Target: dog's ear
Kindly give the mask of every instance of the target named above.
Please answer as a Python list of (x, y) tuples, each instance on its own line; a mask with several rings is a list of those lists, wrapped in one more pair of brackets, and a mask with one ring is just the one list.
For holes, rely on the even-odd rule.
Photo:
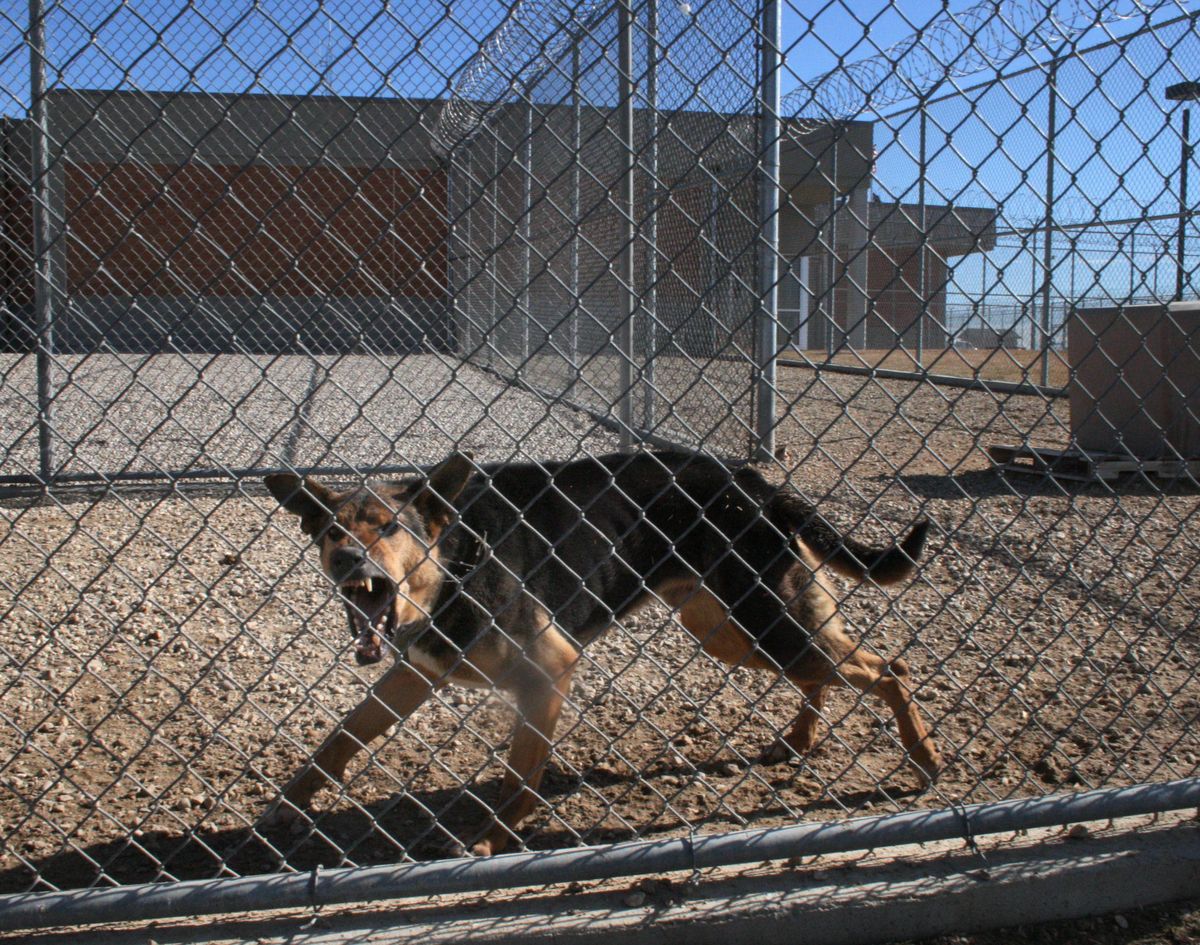
[(419, 489), (413, 500), (418, 510), (428, 523), (436, 527), (446, 523), (454, 514), (453, 502), (460, 494), (476, 468), (469, 453), (455, 452), (431, 471), (427, 480)]
[(264, 481), (269, 491), (285, 510), (300, 517), (302, 531), (311, 535), (318, 532), (322, 523), (336, 506), (336, 493), (314, 480), (287, 473), (266, 475)]

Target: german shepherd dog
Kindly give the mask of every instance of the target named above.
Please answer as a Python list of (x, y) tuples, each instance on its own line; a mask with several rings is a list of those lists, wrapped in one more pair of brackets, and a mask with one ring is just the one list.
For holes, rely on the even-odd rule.
[(482, 856), (504, 850), (536, 803), (556, 724), (582, 650), (616, 621), (654, 599), (665, 603), (708, 654), (733, 666), (786, 674), (806, 698), (792, 729), (765, 752), (765, 761), (779, 761), (813, 747), (826, 687), (845, 684), (882, 698), (894, 714), (906, 756), (926, 783), (940, 769), (940, 756), (909, 691), (907, 664), (871, 654), (847, 637), (833, 596), (818, 570), (824, 565), (852, 578), (890, 584), (908, 575), (923, 547), (928, 523), (921, 519), (899, 545), (879, 550), (842, 537), (796, 494), (771, 485), (756, 471), (686, 453), (644, 452), (557, 463), (478, 466), (457, 452), (423, 477), (339, 493), (311, 479), (285, 474), (267, 476), (266, 487), (319, 546), (322, 568), (343, 597), (359, 663), (376, 663), (390, 647), (398, 659), (288, 785), (267, 816), (268, 823), (296, 818), (326, 781), (341, 779), (351, 758), (447, 683), (508, 689), (520, 713), (494, 817), (481, 830), (471, 852)]

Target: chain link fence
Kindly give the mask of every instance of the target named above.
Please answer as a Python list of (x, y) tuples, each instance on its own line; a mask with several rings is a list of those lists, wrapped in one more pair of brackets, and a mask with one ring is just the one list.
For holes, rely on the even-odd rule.
[[(1194, 804), (1200, 758), (1197, 600), (1200, 337), (1187, 109), (1200, 68), (1195, 16), (1184, 4), (986, 4), (955, 12), (940, 5), (753, 3), (431, 5), (86, 3), (0, 12), (0, 629), (0, 892), (43, 896), (0, 902), (8, 926), (101, 916), (104, 888), (213, 879), (402, 863), (412, 890), (463, 888), (432, 861), (474, 842), (523, 776), (538, 800), (509, 839), (539, 853), (680, 840), (679, 860), (761, 859), (763, 849), (816, 850), (803, 825), (929, 812), (910, 840), (1008, 818), (1012, 803), (1071, 793), (1050, 820)], [(284, 825), (259, 818), (388, 671), (355, 664), (382, 611), (347, 610), (330, 550), (323, 561), (259, 477), (300, 472), (344, 490), (418, 475), (458, 449), (482, 464), (557, 462), (673, 447), (757, 469), (780, 495), (800, 494), (845, 536), (883, 547), (924, 516), (933, 524), (913, 578), (891, 588), (830, 578), (831, 595), (862, 651), (912, 668), (907, 684), (945, 763), (927, 791), (905, 764), (920, 749), (881, 701), (891, 682), (828, 688), (798, 683), (753, 645), (738, 657), (681, 629), (694, 599), (666, 591), (644, 567), (607, 633), (583, 645), (544, 761), (523, 766), (520, 695), (447, 685), (369, 745), (304, 817)], [(779, 537), (756, 513), (730, 531), (711, 495), (689, 512), (729, 546), (695, 573), (708, 584)], [(687, 473), (642, 495), (612, 459), (616, 495), (643, 510), (569, 582), (598, 580), (622, 540), (648, 524)], [(568, 554), (575, 525), (541, 539), (522, 579)], [(510, 509), (515, 534), (564, 492), (550, 485)], [(392, 546), (312, 513), (319, 540), (346, 528), (373, 561)], [(472, 557), (436, 564), (457, 580), (509, 534), (488, 532)], [(473, 872), (495, 886), (529, 881), (525, 859), (505, 873), (478, 860)], [(567, 513), (604, 530), (604, 502), (593, 496)], [(762, 750), (804, 727), (807, 752)], [(575, 863), (536, 874), (541, 882), (582, 876)], [(408, 515), (387, 484), (365, 487)], [(846, 844), (880, 836), (848, 823)], [(654, 566), (676, 559), (685, 529)]]

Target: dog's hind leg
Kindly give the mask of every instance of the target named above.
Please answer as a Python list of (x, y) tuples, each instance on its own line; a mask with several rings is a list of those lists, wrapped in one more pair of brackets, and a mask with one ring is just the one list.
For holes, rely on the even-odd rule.
[(907, 663), (900, 657), (889, 662), (854, 643), (839, 628), (835, 631), (821, 633), (820, 645), (834, 665), (834, 679), (867, 694), (878, 696), (888, 705), (896, 720), (898, 733), (908, 759), (926, 783), (931, 782), (942, 766), (942, 759), (918, 709), (909, 686), (910, 675)]
[[(799, 545), (802, 562), (792, 568), (781, 582), (780, 593), (787, 602), (788, 615), (804, 628), (811, 645), (785, 668), (789, 675), (798, 685), (827, 684), (848, 686), (883, 699), (894, 715), (900, 740), (908, 758), (925, 783), (929, 783), (941, 768), (941, 757), (927, 729), (908, 685), (909, 671), (904, 659), (889, 661), (867, 650), (848, 636), (834, 597), (819, 571), (819, 562), (805, 546)], [(779, 659), (784, 655), (772, 653)]]
[(409, 715), (425, 701), (443, 682), (431, 680), (413, 666), (403, 662), (398, 662), (375, 683), (369, 694), (324, 741), (312, 758), (287, 784), (280, 800), (267, 811), (260, 823), (268, 825), (293, 821), (307, 807), (316, 793), (328, 782), (340, 781), (350, 760), (376, 738), (384, 734), (391, 726)]
[[(680, 607), (680, 621), (701, 643), (706, 652), (734, 666), (769, 669), (780, 672), (800, 688), (807, 699), (790, 731), (762, 755), (769, 762), (810, 750), (815, 741), (824, 687), (843, 684), (882, 698), (896, 717), (900, 739), (909, 759), (925, 782), (930, 781), (941, 767), (941, 758), (918, 710), (907, 683), (909, 669), (903, 660), (886, 661), (849, 640), (834, 599), (812, 565), (795, 569), (777, 594), (760, 585), (725, 586), (720, 591), (739, 602), (728, 611), (716, 596), (701, 588)], [(758, 634), (753, 636), (742, 627), (754, 627)]]
[(547, 626), (532, 645), (530, 654), (522, 657), (534, 664), (523, 669), (520, 674), (523, 681), (518, 690), (518, 719), (493, 821), (489, 823), (485, 836), (471, 847), (473, 855), (484, 856), (500, 852), (517, 836), (516, 831), (522, 820), (533, 810), (540, 798), (538, 791), (551, 750), (554, 731), (564, 703), (568, 697), (579, 654), (573, 645), (552, 626)]
[[(755, 607), (770, 613), (772, 623), (783, 622), (789, 626), (770, 635), (774, 653), (769, 653), (737, 624), (722, 603), (706, 589), (695, 590), (685, 598), (679, 610), (680, 623), (694, 636), (708, 655), (737, 668), (765, 669), (786, 675), (799, 686), (804, 697), (804, 704), (791, 729), (763, 751), (761, 758), (765, 763), (773, 763), (810, 752), (815, 742), (827, 685), (799, 679), (792, 668), (805, 649), (806, 632), (794, 622), (781, 603), (762, 588), (752, 588), (749, 593), (755, 596)], [(795, 638), (788, 647), (783, 645), (789, 636)]]
[[(679, 621), (697, 640), (708, 655), (736, 668), (766, 669), (778, 673), (785, 670), (759, 647), (758, 643), (735, 622), (723, 604), (706, 589), (697, 589), (684, 594), (677, 594), (672, 602), (679, 605)], [(770, 745), (762, 754), (761, 759), (767, 763), (782, 761), (794, 754), (806, 754), (814, 744), (824, 696), (824, 685), (801, 685), (805, 703), (791, 731)], [(762, 595), (761, 588), (752, 592)]]
[(799, 685), (804, 697), (804, 704), (790, 731), (764, 750), (760, 759), (765, 763), (770, 764), (785, 761), (794, 755), (801, 756), (810, 752), (816, 743), (817, 730), (821, 717), (820, 713), (825, 701), (826, 685)]

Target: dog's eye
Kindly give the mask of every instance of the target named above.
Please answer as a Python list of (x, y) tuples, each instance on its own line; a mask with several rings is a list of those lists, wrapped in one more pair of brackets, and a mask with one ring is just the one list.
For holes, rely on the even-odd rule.
[(385, 538), (390, 537), (396, 533), (400, 528), (400, 523), (398, 518), (392, 518), (378, 528), (379, 536)]

